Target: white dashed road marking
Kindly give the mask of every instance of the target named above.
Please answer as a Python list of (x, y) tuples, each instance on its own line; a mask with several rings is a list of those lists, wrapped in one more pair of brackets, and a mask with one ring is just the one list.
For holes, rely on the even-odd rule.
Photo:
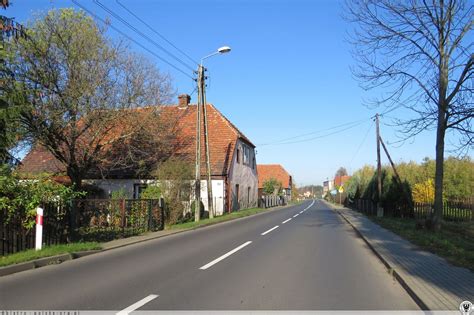
[(275, 226), (272, 228), (260, 234), (263, 236), (278, 228), (280, 226), (276, 225), (278, 226)]
[(250, 244), (252, 243), (252, 241), (248, 241), (246, 242), (232, 250), (223, 255), (219, 257), (207, 264), (199, 268), (201, 270), (205, 270), (217, 263), (228, 257), (233, 254)]
[(127, 315), (137, 309), (149, 302), (158, 297), (160, 295), (156, 295), (152, 294), (133, 304), (128, 307), (117, 313), (117, 315)]

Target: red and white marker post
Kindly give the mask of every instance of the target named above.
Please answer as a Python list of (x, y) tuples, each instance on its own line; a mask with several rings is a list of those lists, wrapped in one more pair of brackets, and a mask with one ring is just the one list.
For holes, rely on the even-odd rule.
[(35, 249), (37, 250), (41, 250), (42, 248), (43, 225), (43, 210), (41, 207), (37, 207), (36, 224), (36, 238)]

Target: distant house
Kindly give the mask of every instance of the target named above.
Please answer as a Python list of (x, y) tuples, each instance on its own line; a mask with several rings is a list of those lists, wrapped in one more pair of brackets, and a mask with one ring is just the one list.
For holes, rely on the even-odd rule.
[[(207, 110), (209, 137), (209, 144), (212, 184), (212, 193), (214, 201), (214, 208), (217, 215), (243, 208), (253, 207), (257, 205), (258, 191), (258, 184), (255, 149), (255, 145), (234, 125), (219, 111), (212, 104), (207, 104)], [(190, 96), (184, 94), (179, 96), (179, 105), (159, 106), (160, 115), (173, 123), (173, 131), (180, 145), (175, 147), (172, 154), (190, 162), (194, 166), (196, 158), (196, 112), (197, 106), (190, 104)], [(139, 198), (142, 191), (146, 186), (155, 182), (151, 177), (137, 176), (133, 171), (111, 173), (104, 178), (91, 174), (84, 182), (98, 187), (102, 192), (102, 197), (107, 198), (112, 191), (124, 190), (129, 198)], [(20, 172), (32, 174), (46, 172), (56, 175), (65, 173), (65, 167), (41, 146), (36, 146), (26, 155), (20, 167)], [(201, 157), (201, 199), (207, 212), (208, 209), (207, 190), (207, 172), (205, 158), (204, 142), (202, 142)], [(201, 139), (204, 139), (204, 126), (200, 126), (202, 131)]]
[(282, 193), (287, 196), (291, 199), (292, 180), (292, 176), (279, 164), (260, 164), (257, 166), (258, 176), (258, 194), (260, 198), (263, 194), (263, 186), (265, 182), (271, 179), (275, 179), (282, 184)]
[(323, 196), (326, 196), (330, 191), (334, 189), (334, 181), (332, 180), (327, 180), (323, 182)]
[(345, 185), (349, 180), (351, 177), (352, 176), (344, 175), (342, 176), (335, 176), (334, 181), (333, 181), (336, 188), (338, 188), (342, 186), (345, 187)]

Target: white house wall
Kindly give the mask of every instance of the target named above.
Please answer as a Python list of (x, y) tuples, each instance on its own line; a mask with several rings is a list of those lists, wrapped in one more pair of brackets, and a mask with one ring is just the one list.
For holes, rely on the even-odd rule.
[(104, 198), (108, 198), (112, 192), (117, 191), (123, 190), (127, 199), (133, 199), (134, 189), (134, 184), (145, 184), (149, 185), (157, 182), (155, 180), (151, 180), (129, 179), (90, 179), (83, 181), (87, 184), (93, 185), (101, 189), (105, 194)]
[[(225, 199), (224, 190), (224, 180), (218, 180), (212, 179), (212, 196), (215, 214), (218, 216), (224, 214), (224, 197)], [(201, 180), (201, 201), (203, 202), (205, 210), (208, 211), (209, 207), (208, 203), (207, 184), (207, 180)]]
[[(101, 189), (105, 194), (104, 198), (107, 198), (113, 192), (123, 190), (126, 198), (133, 199), (134, 195), (134, 184), (145, 184), (150, 185), (158, 182), (154, 180), (126, 179), (99, 179), (97, 180), (85, 180), (84, 182), (95, 186)], [(212, 191), (214, 203), (215, 215), (222, 215), (224, 212), (224, 203), (225, 193), (224, 189), (225, 187), (224, 180), (220, 180), (212, 179)], [(207, 186), (207, 180), (201, 180), (201, 201), (203, 202), (205, 210), (208, 211), (209, 207), (208, 205)]]

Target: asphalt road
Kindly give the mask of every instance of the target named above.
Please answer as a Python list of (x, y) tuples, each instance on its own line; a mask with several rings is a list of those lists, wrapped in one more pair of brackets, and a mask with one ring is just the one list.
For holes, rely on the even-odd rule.
[(11, 275), (0, 278), (0, 309), (43, 310), (167, 310), (389, 310), (417, 310), (417, 306), (404, 290), (388, 273), (385, 268), (347, 223), (320, 201), (307, 201), (300, 205), (238, 220), (124, 247), (56, 265)]

